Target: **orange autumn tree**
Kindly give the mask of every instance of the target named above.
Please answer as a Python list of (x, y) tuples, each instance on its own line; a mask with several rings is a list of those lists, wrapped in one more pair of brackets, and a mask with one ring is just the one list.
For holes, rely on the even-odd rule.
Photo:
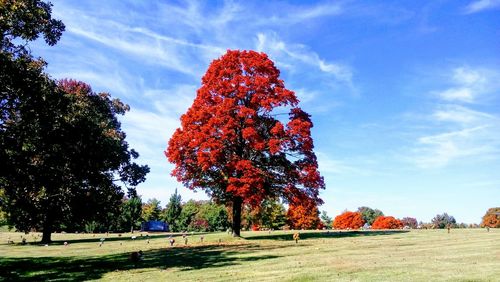
[(392, 216), (380, 216), (376, 218), (371, 227), (373, 229), (399, 229), (403, 227), (403, 223), (401, 220), (397, 219)]
[[(312, 122), (309, 115), (298, 107), (298, 100), (294, 92), (285, 88), (284, 83), (279, 77), (279, 71), (266, 54), (249, 51), (228, 50), (226, 54), (212, 62), (202, 79), (202, 84), (192, 105), (181, 118), (181, 127), (177, 129), (169, 141), (167, 149), (165, 153), (169, 161), (175, 165), (172, 174), (188, 188), (193, 190), (202, 189), (215, 200), (232, 206), (232, 229), (235, 236), (240, 234), (242, 204), (257, 206), (266, 198), (281, 198), (287, 203), (305, 200), (320, 204), (319, 191), (325, 187), (323, 179), (320, 175), (311, 135)], [(274, 109), (290, 109), (287, 119), (278, 113)]]
[(365, 222), (364, 221), (361, 213), (359, 212), (355, 212), (345, 211), (345, 212), (335, 217), (333, 224), (334, 229), (358, 229), (363, 226)]
[(289, 208), (287, 212), (287, 217), (289, 225), (293, 229), (313, 229), (322, 228), (321, 224), (320, 226), (321, 221), (319, 218), (319, 211), (317, 206), (315, 202), (309, 201), (302, 201), (295, 203), (290, 203)]
[(500, 228), (500, 207), (496, 207), (494, 208), (490, 208), (482, 218), (481, 227)]

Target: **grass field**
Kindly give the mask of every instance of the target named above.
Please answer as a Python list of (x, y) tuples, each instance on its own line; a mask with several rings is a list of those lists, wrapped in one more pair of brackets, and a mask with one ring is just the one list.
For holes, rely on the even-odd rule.
[[(116, 234), (53, 234), (54, 243), (49, 246), (35, 244), (38, 234), (28, 234), (8, 232), (0, 232), (0, 280), (60, 281), (100, 279), (110, 281), (323, 281), (432, 281), (440, 280), (461, 281), (500, 281), (500, 230), (490, 229), (489, 233), (484, 229), (454, 229), (449, 235), (446, 230), (414, 230), (407, 232), (397, 231), (303, 232), (297, 245), (292, 239), (292, 232), (242, 232), (242, 239), (235, 239), (225, 233), (189, 234), (187, 246), (180, 234), (174, 234), (176, 242), (173, 248), (168, 245), (168, 234), (149, 234), (149, 244), (145, 233), (134, 233), (136, 240), (131, 239), (132, 234), (124, 234), (120, 237)], [(129, 259), (130, 252), (139, 250), (144, 251), (144, 258), (136, 267)], [(28, 245), (19, 244), (23, 235), (27, 239)], [(100, 238), (105, 238), (103, 245), (99, 246)], [(7, 245), (8, 240), (15, 242)], [(200, 242), (203, 235), (205, 242)], [(64, 246), (65, 241), (70, 244)]]

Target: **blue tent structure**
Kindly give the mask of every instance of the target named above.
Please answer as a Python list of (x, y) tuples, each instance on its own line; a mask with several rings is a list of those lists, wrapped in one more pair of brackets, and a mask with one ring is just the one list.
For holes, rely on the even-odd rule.
[(167, 222), (159, 221), (146, 221), (148, 222), (143, 222), (141, 225), (141, 231), (166, 232), (170, 231), (169, 230), (169, 226)]

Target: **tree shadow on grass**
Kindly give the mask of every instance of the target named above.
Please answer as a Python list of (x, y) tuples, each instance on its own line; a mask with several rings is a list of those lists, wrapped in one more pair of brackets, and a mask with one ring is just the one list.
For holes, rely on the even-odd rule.
[[(408, 230), (380, 230), (374, 231), (370, 230), (364, 231), (359, 231), (332, 231), (310, 232), (302, 232), (298, 231), (300, 234), (300, 240), (306, 239), (327, 238), (333, 238), (354, 237), (369, 236), (392, 235), (399, 234), (409, 232)], [(286, 234), (281, 233), (277, 234), (271, 234), (251, 236), (246, 237), (243, 239), (250, 240), (271, 240), (292, 241), (294, 232), (290, 230), (290, 233)]]
[[(245, 262), (278, 258), (276, 255), (251, 255), (255, 249), (263, 250), (262, 246), (249, 244), (242, 245), (212, 245), (188, 247), (178, 247), (162, 249), (156, 249), (144, 251), (143, 259), (135, 265), (130, 259), (130, 253), (122, 253), (103, 256), (86, 257), (40, 257), (26, 258), (0, 257), (0, 281), (80, 281), (98, 279), (108, 272), (121, 271), (132, 269), (153, 268), (163, 269), (178, 268), (182, 271), (197, 269), (219, 267), (240, 264)], [(267, 248), (274, 248), (277, 246), (267, 246)]]

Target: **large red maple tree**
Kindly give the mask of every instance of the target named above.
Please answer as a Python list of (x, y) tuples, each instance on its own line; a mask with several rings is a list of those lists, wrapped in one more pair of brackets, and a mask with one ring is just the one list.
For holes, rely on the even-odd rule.
[[(257, 207), (264, 199), (281, 197), (287, 202), (299, 202), (304, 199), (320, 205), (319, 191), (325, 187), (323, 179), (320, 175), (311, 135), (312, 122), (309, 115), (298, 107), (298, 100), (294, 92), (285, 88), (284, 83), (279, 76), (280, 72), (266, 54), (253, 51), (228, 50), (226, 54), (212, 62), (202, 79), (202, 84), (192, 105), (181, 118), (181, 127), (177, 129), (169, 141), (165, 155), (175, 166), (172, 174), (189, 189), (203, 189), (215, 200), (232, 205), (232, 229), (235, 236), (240, 236), (241, 207), (244, 202)], [(289, 109), (288, 118), (278, 119), (277, 107), (281, 109)]]

